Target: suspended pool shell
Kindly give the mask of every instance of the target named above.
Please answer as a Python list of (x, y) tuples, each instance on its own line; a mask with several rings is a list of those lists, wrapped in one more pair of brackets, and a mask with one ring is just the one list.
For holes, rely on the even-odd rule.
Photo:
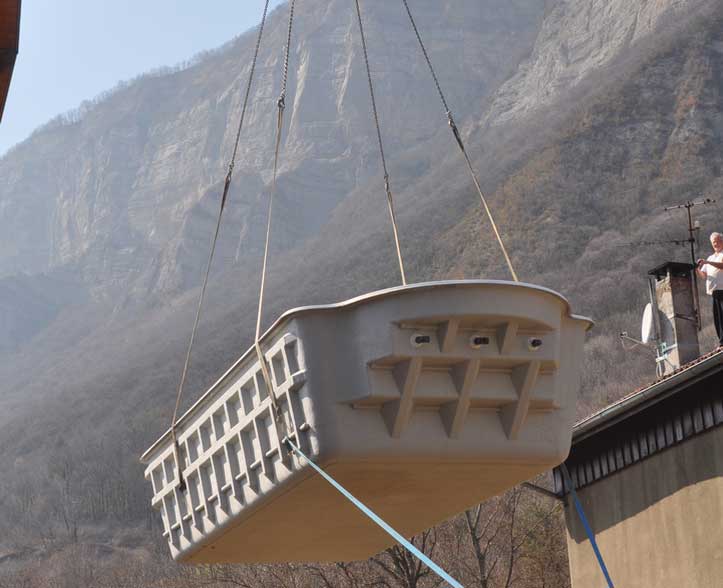
[[(567, 300), (549, 289), (504, 281), (446, 281), (381, 290), (334, 305), (304, 307), (287, 312), (263, 335), (262, 348), (272, 374), (274, 392), (293, 442), (347, 488), (405, 536), (411, 536), (562, 462), (569, 450), (585, 333), (592, 321), (571, 314)], [(169, 431), (142, 456), (153, 491), (152, 505), (161, 510), (165, 535), (174, 559), (190, 563), (313, 561), (344, 561), (365, 559), (389, 546), (393, 541), (309, 467), (282, 446), (273, 421), (271, 404), (254, 348), (248, 351), (179, 419), (177, 430), (185, 489), (180, 488)]]

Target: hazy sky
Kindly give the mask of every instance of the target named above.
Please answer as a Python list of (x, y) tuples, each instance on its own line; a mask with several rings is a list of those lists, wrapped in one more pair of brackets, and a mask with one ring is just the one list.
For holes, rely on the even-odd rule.
[[(20, 48), (0, 129), (0, 155), (13, 145), (27, 137), (34, 129), (58, 114), (76, 107), (84, 100), (92, 98), (120, 81), (160, 66), (173, 65), (189, 58), (200, 51), (216, 47), (257, 24), (263, 8), (263, 0), (122, 0), (22, 0)], [(270, 0), (271, 7), (280, 4), (282, 0)]]

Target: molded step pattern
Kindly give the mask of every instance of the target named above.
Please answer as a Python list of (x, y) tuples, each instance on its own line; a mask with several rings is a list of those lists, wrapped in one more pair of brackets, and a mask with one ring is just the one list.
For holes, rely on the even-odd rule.
[[(283, 446), (272, 415), (272, 402), (262, 376), (260, 364), (252, 354), (246, 369), (195, 418), (178, 433), (179, 455), (187, 490), (180, 489), (172, 446), (151, 463), (145, 473), (152, 483), (154, 494), (152, 505), (161, 510), (165, 534), (173, 554), (206, 537), (216, 528), (256, 501), (302, 466)], [(301, 347), (297, 338), (285, 333), (265, 354), (281, 412), (292, 440), (312, 455), (311, 425), (306, 417), (311, 414), (310, 399), (304, 388), (306, 374)]]
[(473, 328), (457, 317), (430, 324), (396, 324), (392, 326), (393, 348), (392, 355), (375, 360), (368, 365), (372, 390), (371, 395), (353, 402), (354, 407), (378, 407), (392, 437), (399, 438), (409, 423), (415, 410), (437, 410), (449, 438), (458, 438), (471, 410), (497, 410), (506, 435), (511, 440), (517, 439), (530, 411), (549, 411), (558, 407), (555, 395), (555, 375), (558, 365), (559, 333), (545, 328), (520, 328), (519, 322), (512, 320), (502, 321), (478, 317)]
[[(261, 338), (276, 395), (290, 433), (304, 452), (410, 536), (559, 463), (569, 446), (584, 335), (591, 321), (571, 315), (569, 304), (558, 294), (532, 285), (493, 281), (453, 281), (405, 286), (368, 294), (333, 305), (305, 307), (286, 312)], [(298, 561), (335, 561), (367, 557), (390, 545), (387, 538), (367, 522), (330, 486), (286, 450), (272, 415), (272, 403), (252, 347), (179, 420), (177, 435), (185, 491), (180, 489), (171, 436), (168, 431), (143, 454), (154, 489), (153, 504), (162, 511), (165, 531), (174, 560), (197, 563)]]

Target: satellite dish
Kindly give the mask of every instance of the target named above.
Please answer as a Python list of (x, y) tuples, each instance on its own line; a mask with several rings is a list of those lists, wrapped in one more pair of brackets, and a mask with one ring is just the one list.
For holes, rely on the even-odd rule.
[(643, 314), (641, 328), (641, 339), (644, 344), (649, 343), (651, 339), (655, 339), (655, 331), (654, 318), (653, 314), (654, 310), (651, 303), (648, 303), (645, 307)]

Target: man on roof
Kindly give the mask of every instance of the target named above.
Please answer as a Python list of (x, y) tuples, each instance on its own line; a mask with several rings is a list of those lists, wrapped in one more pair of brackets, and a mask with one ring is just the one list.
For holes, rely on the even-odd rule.
[(712, 297), (714, 322), (718, 339), (718, 343), (719, 347), (723, 347), (723, 235), (717, 232), (713, 232), (710, 237), (711, 244), (714, 251), (707, 259), (698, 259), (697, 270), (699, 275), (706, 279), (706, 292)]

